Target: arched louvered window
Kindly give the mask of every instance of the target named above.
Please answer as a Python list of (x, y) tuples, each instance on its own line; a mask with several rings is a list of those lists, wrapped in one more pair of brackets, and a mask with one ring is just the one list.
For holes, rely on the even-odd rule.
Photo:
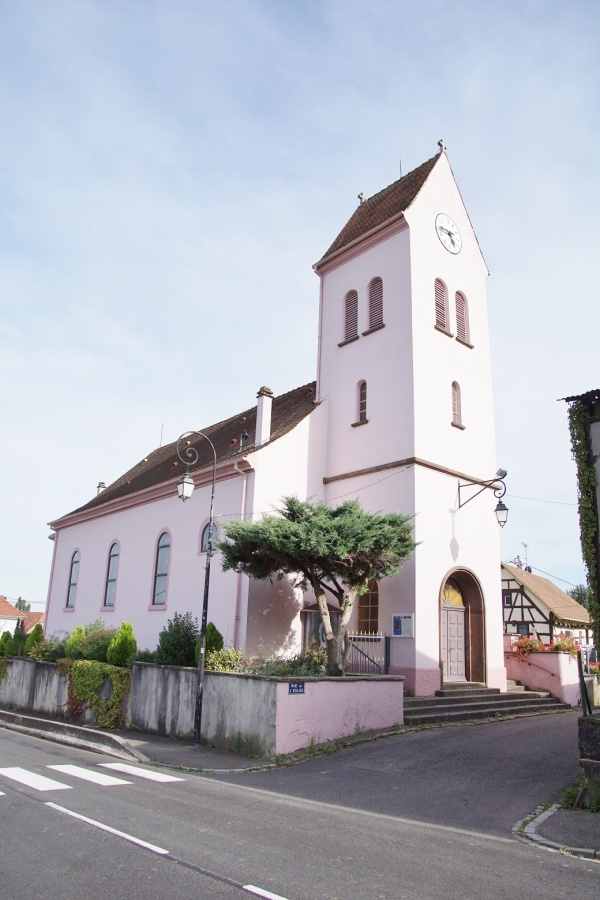
[(461, 292), (456, 292), (455, 297), (456, 319), (456, 335), (458, 339), (466, 343), (470, 342), (468, 310), (468, 306), (466, 298)]
[(167, 583), (171, 541), (168, 533), (165, 532), (160, 535), (157, 545), (154, 582), (154, 587), (152, 605), (161, 606), (166, 604)]
[(381, 277), (376, 277), (370, 282), (369, 289), (369, 328), (373, 328), (379, 325), (383, 324), (383, 285)]
[(104, 600), (104, 607), (114, 607), (115, 603), (118, 564), (119, 556), (119, 546), (115, 542), (110, 548), (108, 561)]
[(456, 382), (452, 382), (452, 424), (458, 426), (462, 426), (461, 399), (461, 393), (459, 384)]
[(75, 604), (77, 585), (80, 562), (80, 555), (79, 551), (75, 551), (72, 557), (70, 569), (69, 579), (66, 603), (66, 608), (74, 608)]
[(359, 620), (358, 629), (360, 634), (375, 634), (379, 632), (378, 614), (379, 610), (378, 583), (374, 580), (370, 580), (367, 592), (359, 597)]
[(350, 290), (345, 298), (345, 321), (344, 340), (349, 340), (358, 336), (358, 293), (354, 290)]
[(435, 281), (435, 309), (436, 325), (441, 328), (447, 331), (449, 330), (448, 321), (448, 307), (446, 286), (441, 280), (437, 279)]
[[(207, 524), (204, 528), (202, 532), (201, 543), (201, 552), (208, 552), (209, 534), (210, 530), (211, 532), (210, 524)], [(212, 538), (211, 542), (212, 546), (212, 550), (214, 551), (218, 535), (217, 530), (217, 526), (213, 521), (212, 530)]]
[(362, 423), (367, 421), (367, 384), (364, 380), (358, 383), (357, 400), (358, 404), (357, 415), (357, 422)]

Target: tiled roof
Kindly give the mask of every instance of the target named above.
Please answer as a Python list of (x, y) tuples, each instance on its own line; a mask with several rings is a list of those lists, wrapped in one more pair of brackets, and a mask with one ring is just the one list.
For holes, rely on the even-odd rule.
[(600, 401), (600, 389), (593, 389), (583, 394), (562, 398), (561, 399), (567, 402), (572, 402), (579, 401), (585, 404), (592, 404)]
[[(177, 456), (177, 441), (154, 450), (110, 485), (100, 494), (74, 512), (90, 510), (112, 501), (168, 481), (185, 472), (185, 466)], [(254, 451), (257, 407), (255, 406), (228, 419), (210, 426), (197, 429), (209, 437), (215, 447), (218, 464), (235, 459)], [(312, 382), (272, 399), (271, 442), (283, 436), (291, 430), (315, 408), (316, 383)], [(190, 467), (190, 471), (198, 471), (213, 465), (213, 455), (209, 443), (201, 437), (192, 438), (191, 447), (198, 452), (198, 463)], [(240, 435), (245, 431), (249, 437), (243, 441), (243, 449), (240, 455)]]
[(5, 597), (0, 597), (0, 617), (17, 617), (21, 618), (23, 614), (8, 602)]
[(322, 262), (334, 253), (406, 210), (413, 202), (439, 158), (439, 153), (420, 166), (360, 204), (340, 233), (319, 262)]
[(28, 612), (21, 614), (24, 620), (23, 629), (27, 635), (32, 631), (36, 624), (44, 625), (44, 620), (45, 614), (42, 612)]
[(550, 580), (533, 574), (513, 566), (503, 563), (502, 565), (509, 575), (528, 590), (554, 614), (560, 625), (574, 625), (582, 627), (590, 624), (589, 612)]

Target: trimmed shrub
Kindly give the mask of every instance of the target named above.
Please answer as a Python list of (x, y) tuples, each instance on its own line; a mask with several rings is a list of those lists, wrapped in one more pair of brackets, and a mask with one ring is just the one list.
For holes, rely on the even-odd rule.
[(123, 622), (120, 627), (117, 633), (110, 643), (106, 653), (106, 659), (109, 664), (122, 667), (130, 667), (137, 651), (137, 644), (134, 636), (132, 624), (128, 622)]
[[(212, 622), (208, 622), (206, 628), (206, 657), (210, 652), (222, 650), (224, 646), (224, 639), (220, 632)], [(198, 636), (195, 647), (195, 661), (197, 666), (198, 662), (200, 649), (200, 636)]]
[(245, 667), (244, 653), (240, 650), (236, 650), (232, 648), (221, 648), (212, 650), (206, 654), (205, 669), (215, 671), (238, 672), (243, 671)]
[(190, 612), (183, 614), (175, 613), (173, 619), (168, 621), (161, 631), (155, 656), (155, 663), (163, 665), (171, 665), (193, 667), (195, 663), (195, 647), (199, 633), (198, 619), (193, 619)]
[(25, 655), (30, 656), (30, 651), (35, 644), (43, 643), (44, 639), (43, 629), (40, 623), (37, 623), (31, 632), (27, 637), (24, 648)]
[(70, 636), (66, 640), (64, 643), (65, 657), (72, 659), (82, 659), (83, 657), (79, 650), (79, 645), (85, 636), (85, 633), (82, 625), (78, 625)]

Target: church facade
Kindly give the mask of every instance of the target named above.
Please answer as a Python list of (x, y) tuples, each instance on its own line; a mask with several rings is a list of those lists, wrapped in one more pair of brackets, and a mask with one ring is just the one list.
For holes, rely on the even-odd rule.
[[(390, 636), (389, 672), (406, 676), (407, 693), (429, 696), (444, 682), (476, 681), (505, 690), (500, 595), (499, 539), (492, 489), (460, 508), (458, 487), (491, 480), (496, 468), (486, 295), (487, 268), (443, 147), (436, 156), (360, 205), (314, 269), (321, 282), (316, 380), (279, 397), (261, 387), (254, 407), (201, 431), (215, 444), (215, 519), (218, 537), (225, 521), (235, 515), (252, 520), (273, 509), (284, 494), (334, 504), (355, 497), (366, 510), (413, 514), (417, 550), (396, 576), (373, 585), (357, 607), (352, 628)], [(53, 522), (54, 552), (47, 607), (47, 633), (102, 618), (109, 624), (131, 621), (140, 647), (155, 648), (159, 632), (174, 612), (200, 614), (213, 466), (212, 450), (205, 439), (189, 436), (199, 460), (191, 470), (197, 489), (185, 504), (178, 499), (176, 485), (184, 469), (173, 444), (155, 450), (82, 508)], [(307, 639), (310, 601), (287, 582), (254, 582), (237, 573), (220, 571), (218, 551), (212, 562), (209, 616), (230, 644), (253, 654), (264, 648), (298, 650)]]

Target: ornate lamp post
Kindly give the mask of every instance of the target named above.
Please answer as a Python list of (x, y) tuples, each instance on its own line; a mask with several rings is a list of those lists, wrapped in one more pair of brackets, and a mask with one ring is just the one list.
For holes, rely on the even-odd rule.
[[(506, 493), (506, 486), (504, 480), (508, 472), (503, 469), (499, 469), (494, 478), (487, 481), (474, 481), (470, 480), (462, 484), (459, 480), (458, 491), (458, 495), (459, 501), (458, 508), (461, 508), (481, 493), (487, 488), (492, 488), (495, 496), (498, 501), (494, 511), (500, 527), (504, 527), (507, 520), (509, 510), (501, 499)], [(481, 486), (479, 491), (472, 494), (466, 499), (462, 501), (461, 494), (461, 489), (473, 486)]]
[(189, 473), (189, 468), (197, 463), (199, 458), (198, 450), (191, 446), (190, 436), (202, 437), (209, 443), (213, 453), (212, 487), (211, 492), (204, 588), (200, 637), (200, 649), (198, 659), (198, 669), (196, 703), (194, 721), (194, 728), (193, 747), (198, 746), (200, 742), (203, 698), (207, 622), (211, 559), (213, 551), (214, 507), (216, 472), (216, 450), (211, 440), (203, 432), (191, 431), (181, 435), (177, 443), (177, 453), (180, 459), (186, 466), (186, 472), (179, 480), (177, 485), (179, 498), (184, 501), (190, 498), (196, 484)]

